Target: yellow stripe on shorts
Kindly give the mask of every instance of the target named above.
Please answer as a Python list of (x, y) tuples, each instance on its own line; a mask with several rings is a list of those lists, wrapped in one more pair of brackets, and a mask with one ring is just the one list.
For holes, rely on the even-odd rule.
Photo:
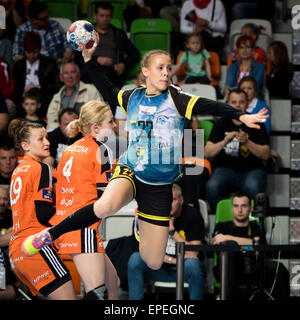
[(170, 219), (170, 217), (163, 217), (152, 215), (146, 214), (139, 211), (137, 211), (138, 216), (140, 216), (147, 219), (151, 220), (162, 221), (169, 221)]

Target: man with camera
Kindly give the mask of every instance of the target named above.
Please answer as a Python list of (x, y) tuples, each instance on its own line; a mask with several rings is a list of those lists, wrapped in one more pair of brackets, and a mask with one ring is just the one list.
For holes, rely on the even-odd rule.
[[(260, 229), (260, 224), (256, 221), (250, 221), (249, 216), (252, 211), (251, 200), (247, 193), (240, 191), (234, 194), (232, 201), (232, 205), (233, 221), (223, 222), (216, 224), (213, 235), (213, 244), (248, 245), (266, 244), (265, 231)], [(228, 299), (236, 299), (240, 297), (238, 290), (238, 286), (243, 284), (250, 288), (250, 296), (254, 294), (254, 299), (256, 294), (261, 294), (257, 290), (259, 287), (258, 279), (259, 265), (256, 254), (252, 252), (245, 253), (241, 251), (237, 252), (233, 251), (229, 251), (228, 268)], [(262, 297), (270, 300), (287, 300), (289, 297), (289, 273), (282, 263), (276, 261), (264, 260), (263, 265), (263, 281), (262, 285), (265, 293)], [(220, 281), (220, 262), (219, 258), (214, 269), (214, 274), (217, 281)]]

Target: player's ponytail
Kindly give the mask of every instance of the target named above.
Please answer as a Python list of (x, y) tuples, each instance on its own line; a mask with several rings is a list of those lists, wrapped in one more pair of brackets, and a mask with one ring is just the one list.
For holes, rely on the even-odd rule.
[(106, 102), (93, 100), (84, 104), (81, 108), (79, 118), (70, 122), (66, 129), (68, 137), (74, 137), (80, 132), (83, 134), (87, 135), (91, 133), (91, 126), (94, 124), (100, 125), (104, 119), (104, 115), (109, 109), (110, 111), (110, 106)]

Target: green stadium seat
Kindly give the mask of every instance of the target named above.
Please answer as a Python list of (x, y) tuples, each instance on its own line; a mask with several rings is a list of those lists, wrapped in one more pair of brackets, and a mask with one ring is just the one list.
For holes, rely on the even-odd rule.
[(170, 49), (170, 34), (172, 30), (172, 26), (170, 21), (164, 19), (154, 18), (149, 18), (145, 19), (137, 19), (133, 21), (131, 25), (130, 32), (131, 39), (134, 44), (139, 51), (147, 51), (155, 49), (159, 49), (167, 51), (171, 50)]
[(215, 124), (211, 121), (209, 120), (199, 120), (199, 124), (204, 131), (204, 143), (205, 145), (209, 137), (211, 131), (214, 125)]
[(50, 17), (62, 18), (66, 18), (72, 21), (73, 22), (77, 20), (78, 20), (78, 12), (79, 8), (80, 0), (39, 0), (46, 3), (49, 10), (49, 13)]

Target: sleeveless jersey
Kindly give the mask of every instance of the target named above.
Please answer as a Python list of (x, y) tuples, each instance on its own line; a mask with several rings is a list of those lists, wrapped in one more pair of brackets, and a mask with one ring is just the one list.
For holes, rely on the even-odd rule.
[(94, 202), (99, 198), (99, 193), (97, 189), (102, 191), (107, 184), (111, 174), (112, 166), (112, 151), (103, 143), (99, 142), (92, 136), (82, 138), (66, 148), (56, 169), (53, 175), (57, 182), (56, 187), (56, 212), (49, 223), (56, 225), (68, 216), (84, 206)]
[(146, 95), (146, 87), (139, 87), (132, 90), (120, 90), (118, 97), (119, 104), (124, 112), (128, 114), (129, 134), (129, 143), (127, 151), (120, 156), (119, 165), (127, 166), (134, 172), (137, 179), (147, 184), (168, 184), (174, 182), (182, 176), (182, 166), (181, 162), (182, 154), (182, 140), (185, 117), (190, 119), (193, 107), (199, 97), (193, 96), (182, 92), (181, 89), (171, 85), (168, 90), (160, 94), (151, 96)]

